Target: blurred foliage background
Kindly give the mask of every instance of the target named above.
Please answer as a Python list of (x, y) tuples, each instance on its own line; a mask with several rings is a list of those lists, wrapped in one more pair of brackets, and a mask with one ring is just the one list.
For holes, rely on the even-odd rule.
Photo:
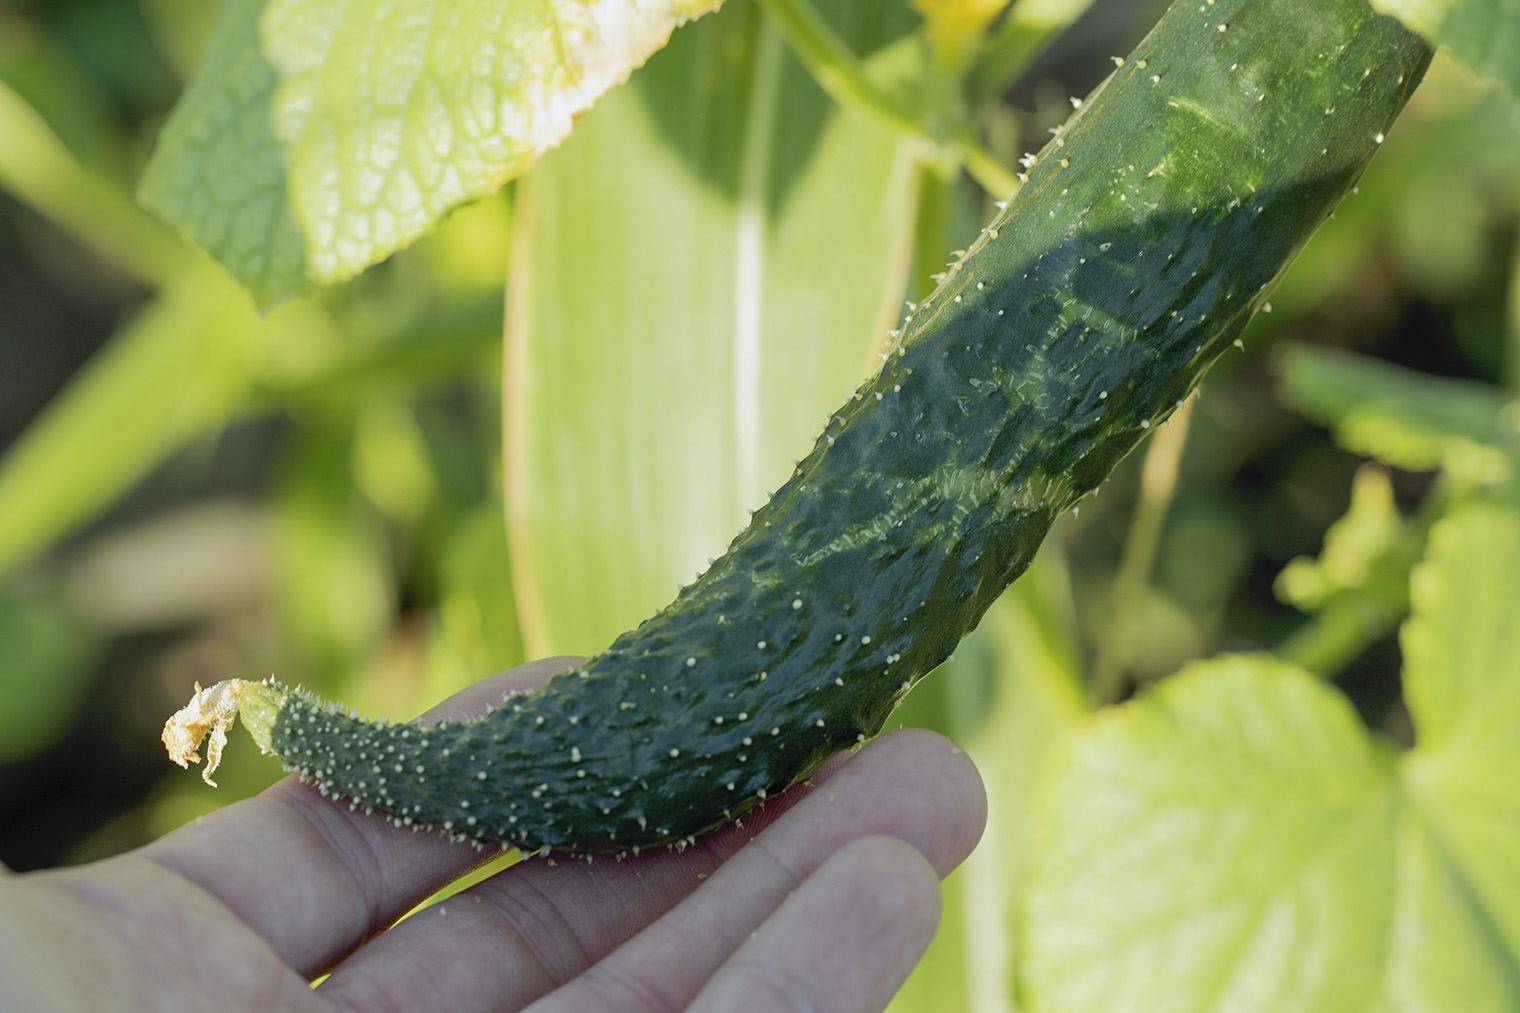
[[(807, 449), (821, 415), (859, 381), (903, 298), (925, 294), (948, 249), (966, 245), (990, 214), (990, 196), (960, 171), (823, 96), (754, 6), (737, 4), (684, 30), (528, 178), (450, 216), (434, 233), (353, 281), (259, 315), (244, 292), (130, 199), (149, 149), (211, 29), (213, 6), (196, 0), (0, 0), (0, 861), (20, 871), (114, 855), (267, 785), (279, 771), (252, 749), (230, 750), (217, 792), (163, 761), (158, 729), (199, 683), (276, 674), (373, 713), (406, 718), (476, 679), (547, 651), (590, 653), (648, 612), (722, 546), (777, 473)], [(963, 740), (984, 770), (995, 807), (986, 843), (949, 885), (941, 938), (898, 1002), (905, 1008), (1012, 1009), (1014, 920), (1030, 796), (1043, 749), (1087, 711), (1220, 650), (1272, 650), (1338, 682), (1371, 728), (1409, 744), (1395, 627), (1408, 611), (1407, 574), (1443, 506), (1509, 466), (1499, 415), (1520, 384), (1520, 139), (1514, 106), (1442, 55), (1360, 186), (1306, 251), (1244, 343), (1211, 374), (1191, 411), (1056, 529), (1035, 565), (943, 672), (923, 684), (900, 714)], [(1163, 4), (1099, 0), (978, 64), (976, 123), (1003, 165), (1034, 149), (1153, 23)], [(924, 51), (910, 4), (820, 4), (887, 81), (925, 60), (958, 60), (953, 34)], [(727, 289), (748, 255), (767, 265), (761, 290)], [(745, 334), (744, 307), (762, 303), (765, 326)]]

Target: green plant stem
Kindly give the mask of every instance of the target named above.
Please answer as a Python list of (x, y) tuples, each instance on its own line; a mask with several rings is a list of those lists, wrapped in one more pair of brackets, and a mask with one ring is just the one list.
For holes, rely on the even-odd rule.
[(1371, 595), (1351, 593), (1339, 596), (1327, 603), (1315, 616), (1281, 643), (1272, 653), (1324, 678), (1332, 678), (1369, 645), (1392, 630), (1408, 609), (1398, 610)]
[(943, 269), (942, 265), (946, 250), (950, 248), (949, 210), (951, 180), (930, 165), (920, 164), (917, 169), (917, 182), (916, 219), (914, 231), (914, 265), (907, 289), (911, 300), (920, 301), (933, 291), (935, 284), (930, 275)]
[(787, 43), (822, 89), (840, 105), (864, 112), (906, 136), (955, 157), (984, 189), (999, 199), (1010, 199), (1020, 186), (1017, 177), (979, 143), (968, 128), (955, 129), (944, 139), (930, 137), (912, 112), (866, 77), (856, 56), (806, 0), (759, 0), (761, 7), (786, 38)]
[(187, 259), (184, 246), (146, 213), (136, 207), (123, 191), (79, 164), (38, 113), (7, 85), (0, 81), (0, 188), (69, 232), (112, 263), (144, 283), (157, 288), (180, 269)]
[(983, 49), (969, 73), (968, 88), (973, 103), (978, 104), (997, 95), (1020, 78), (1039, 55), (1091, 6), (1092, 0), (1019, 0)]
[(1095, 705), (1100, 706), (1117, 701), (1125, 688), (1125, 673), (1132, 654), (1134, 628), (1150, 577), (1164, 521), (1177, 481), (1181, 457), (1186, 443), (1194, 401), (1190, 398), (1151, 439), (1140, 480), (1140, 492), (1113, 587), (1111, 619), (1098, 646), (1089, 696)]
[(1508, 284), (1506, 310), (1507, 338), (1504, 361), (1504, 377), (1509, 390), (1520, 390), (1520, 236), (1517, 236), (1515, 246), (1511, 254), (1511, 268)]

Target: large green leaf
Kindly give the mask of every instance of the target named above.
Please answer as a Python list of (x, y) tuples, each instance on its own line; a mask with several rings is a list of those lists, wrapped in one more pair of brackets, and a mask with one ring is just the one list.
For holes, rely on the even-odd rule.
[(1312, 676), (1263, 656), (1245, 656), (1200, 663), (1167, 681), (1142, 703), (1107, 713), (1075, 745), (1046, 786), (1048, 823), (1029, 909), (1027, 978), (1035, 1009), (1125, 1011), (1296, 1010), (1344, 1013), (1367, 1008), (1379, 989), (1389, 916), (1396, 808), (1391, 758), (1368, 742), (1350, 705)]
[(321, 285), (348, 278), (415, 239), (455, 206), (491, 192), (569, 134), (573, 119), (662, 45), (676, 23), (714, 7), (719, 0), (388, 0), (229, 0), (203, 62), (166, 126), (142, 182), (141, 197), (216, 257), (266, 305)]
[(1431, 825), (1433, 840), (1451, 857), (1465, 890), (1470, 891), (1509, 950), (1511, 972), (1520, 972), (1514, 960), (1520, 953), (1520, 518), (1512, 508), (1480, 503), (1433, 528), (1428, 558), (1411, 577), (1413, 612), (1402, 637), (1406, 660), (1406, 690), (1420, 745), (1406, 769), (1406, 782), (1418, 808)]
[(1447, 45), (1481, 74), (1502, 80), (1514, 94), (1520, 95), (1520, 0), (1373, 0), (1373, 6), (1384, 13), (1392, 14), (1434, 43)]
[(1029, 937), (1025, 975), (1035, 1010), (1291, 1010), (1497, 1013), (1520, 1008), (1520, 652), (1520, 518), (1513, 503), (1465, 505), (1433, 530), (1429, 555), (1412, 579), (1412, 616), (1405, 629), (1407, 702), (1419, 735), (1417, 747), (1397, 758), (1369, 738), (1343, 696), (1293, 666), (1260, 655), (1202, 662), (1078, 734), (1045, 787), (1046, 828), (1027, 914)]
[[(784, 480), (828, 414), (860, 380), (893, 313), (905, 268), (911, 173), (888, 130), (831, 107), (752, 7), (738, 5), (684, 29), (623, 89), (608, 96), (522, 186), (508, 305), (506, 472), (514, 578), (528, 653), (594, 650), (662, 605), (733, 537), (749, 509)], [(891, 9), (862, 0), (828, 6), (859, 37), (880, 36)]]

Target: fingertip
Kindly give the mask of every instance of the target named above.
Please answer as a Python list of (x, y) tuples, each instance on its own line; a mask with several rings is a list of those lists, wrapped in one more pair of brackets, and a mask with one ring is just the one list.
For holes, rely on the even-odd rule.
[(913, 845), (888, 835), (870, 834), (846, 842), (805, 879), (714, 974), (692, 1004), (691, 1009), (795, 1010), (883, 1008), (926, 950), (938, 926), (941, 904), (938, 872)]
[(873, 796), (878, 809), (875, 824), (881, 831), (910, 842), (932, 863), (941, 878), (965, 860), (977, 844), (986, 826), (988, 807), (985, 785), (972, 759), (949, 738), (928, 729), (908, 728), (886, 733), (862, 749), (849, 775), (881, 782), (886, 788)]
[(942, 897), (939, 872), (925, 855), (911, 843), (886, 834), (872, 834), (857, 839), (844, 846), (820, 867), (819, 873), (830, 874), (841, 873), (871, 890), (882, 917), (908, 917), (925, 926), (924, 946), (937, 928), (941, 917)]

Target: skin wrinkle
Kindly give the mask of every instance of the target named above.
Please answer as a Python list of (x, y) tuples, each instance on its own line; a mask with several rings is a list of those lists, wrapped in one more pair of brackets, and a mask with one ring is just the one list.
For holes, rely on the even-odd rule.
[[(818, 1013), (821, 1007), (809, 1001), (804, 983), (792, 969), (783, 965), (763, 965), (751, 964), (737, 959), (726, 967), (725, 971), (742, 979), (742, 985), (735, 989), (744, 996), (745, 1010), (774, 1010), (792, 1013)], [(736, 1009), (729, 1004), (713, 1005), (710, 1001), (693, 1007), (702, 1011)]]
[[(610, 1013), (635, 1009), (645, 1013), (678, 1013), (688, 1005), (678, 996), (673, 996), (662, 991), (660, 985), (666, 979), (652, 979), (642, 976), (636, 968), (623, 968), (621, 964), (608, 965), (603, 962), (588, 969), (591, 996), (598, 998), (603, 1009)], [(531, 1006), (523, 1013), (547, 1013), (554, 1009), (567, 1010), (571, 1013), (591, 1013), (585, 1005), (585, 996), (578, 993), (573, 1001), (562, 997), (548, 996), (533, 1005), (544, 1007), (537, 1011)]]
[[(750, 850), (764, 856), (779, 873), (782, 882), (779, 888), (768, 889), (767, 894), (779, 902), (800, 885), (808, 874), (786, 860), (767, 842), (756, 836), (730, 854), (729, 859)], [(586, 968), (588, 980), (583, 983), (592, 997), (601, 1000), (609, 1010), (628, 1009), (601, 993), (604, 981), (616, 988), (625, 988), (628, 982), (636, 980), (637, 974), (634, 968), (623, 969), (620, 962), (601, 961)], [(746, 925), (736, 933), (731, 933), (732, 923), (707, 922), (709, 933), (705, 938), (722, 940), (719, 949), (730, 951), (741, 943), (753, 926)], [(552, 1010), (567, 1009), (580, 1013), (583, 996), (578, 992), (573, 999), (565, 997), (548, 997), (544, 1000), (542, 1013)], [(685, 1003), (678, 999), (668, 1000), (662, 996), (663, 1009), (684, 1009)], [(766, 880), (771, 878), (746, 869), (747, 879)], [(670, 906), (672, 911), (688, 898), (689, 894)], [(636, 987), (629, 991), (643, 995)]]
[[(839, 979), (820, 980), (821, 969), (834, 965), (797, 960), (795, 926), (816, 926), (827, 935), (818, 944), (826, 958), (833, 955), (845, 935), (867, 943), (865, 962), (839, 969), (846, 980), (852, 975), (881, 982), (879, 1001), (885, 1002), (899, 983), (881, 980), (889, 951), (906, 949), (915, 957), (926, 947), (939, 918), (938, 871), (915, 847), (891, 835), (873, 834), (855, 840), (829, 857), (777, 910), (758, 934), (745, 943), (713, 978), (692, 1009), (794, 1010), (832, 1008), (806, 1001), (810, 998), (836, 995)], [(776, 997), (774, 1007), (756, 1000), (756, 992), (768, 991)], [(832, 925), (841, 909), (851, 910), (849, 925)]]
[[(336, 864), (360, 900), (362, 914), (358, 921), (369, 926), (366, 940), (393, 922), (403, 911), (386, 911), (382, 900), (384, 880), (381, 870), (386, 864), (377, 850), (375, 837), (368, 833), (342, 833), (333, 824), (347, 819), (348, 813), (336, 807), (310, 789), (301, 792), (292, 791), (279, 798), (279, 802), (295, 815)], [(347, 847), (343, 842), (346, 837), (350, 843)]]
[[(345, 883), (353, 889), (333, 889), (334, 896), (350, 900), (357, 896), (359, 903), (342, 905), (351, 915), (344, 920), (365, 935), (362, 939), (338, 951), (310, 950), (302, 944), (289, 947), (293, 952), (280, 952), (280, 956), (298, 972), (310, 976), (328, 969), (401, 915), (405, 909), (395, 910), (384, 920), (374, 885), (382, 880), (377, 872), (380, 861), (364, 828), (347, 835), (335, 832), (332, 825), (336, 820), (348, 820), (352, 815), (327, 803), (319, 807), (310, 803), (324, 800), (313, 790), (288, 781), (289, 789), (262, 799), (297, 818), (291, 830), (317, 846), (317, 854), (307, 856), (321, 859), (325, 875)], [(151, 853), (145, 856), (218, 899), (223, 896), (213, 876), (203, 872), (200, 864), (192, 861), (181, 867)], [(346, 859), (361, 857), (357, 848), (344, 853), (335, 842), (346, 836), (354, 837), (363, 842), (371, 872), (367, 875), (358, 874)], [(237, 904), (223, 901), (238, 920), (253, 924), (251, 913)], [(304, 805), (298, 800), (307, 795), (311, 796)], [(330, 919), (333, 911), (330, 907), (324, 914)]]
[[(501, 915), (524, 945), (524, 951), (543, 969), (544, 977), (554, 987), (563, 986), (589, 970), (595, 972), (603, 965), (596, 962), (638, 936), (638, 931), (600, 946), (577, 933), (573, 922), (560, 915), (581, 954), (581, 965), (569, 973), (554, 973), (529, 941), (544, 936), (539, 932), (522, 930), (511, 916), (512, 911), (520, 910), (523, 901), (517, 891), (526, 890), (556, 913), (561, 913), (562, 908), (536, 879), (524, 876), (499, 884), (483, 884), (476, 888), (485, 901)], [(699, 838), (697, 848), (712, 860), (705, 871), (710, 877), (744, 847), (731, 847), (734, 835), (725, 834)], [(664, 910), (651, 922), (657, 922), (691, 895), (687, 893), (670, 898), (663, 906)], [(603, 928), (606, 922), (598, 922), (595, 928)], [(644, 876), (635, 876), (635, 881), (642, 882)]]
[[(129, 855), (107, 861), (114, 881), (102, 883), (64, 871), (45, 877), (43, 893), (63, 894), (82, 906), (90, 919), (99, 919), (102, 909), (121, 921), (129, 931), (143, 931), (146, 927), (168, 950), (165, 961), (135, 966), (140, 980), (166, 970), (155, 963), (167, 963), (179, 972), (190, 971), (208, 997), (216, 995), (221, 966), (213, 966), (201, 973), (204, 940), (199, 926), (203, 920), (199, 906), (206, 903), (227, 913), (232, 911), (219, 896), (147, 856)], [(139, 907), (123, 896), (120, 880), (147, 877), (155, 882), (146, 895), (160, 901), (151, 907)], [(274, 970), (289, 970), (262, 938), (251, 932), (233, 913), (223, 924), (233, 925), (262, 951), (260, 955)], [(279, 996), (298, 978), (258, 972), (247, 977), (266, 984), (271, 996)], [(289, 1009), (284, 1003), (272, 1001), (265, 1008)], [(174, 882), (165, 886), (159, 883), (165, 875)], [(144, 995), (151, 994), (151, 987), (143, 988)]]
[[(756, 838), (749, 843), (759, 844), (756, 861), (769, 864), (773, 871), (747, 866), (728, 875), (721, 869), (710, 883), (706, 903), (696, 894), (669, 915), (680, 923), (686, 936), (709, 941), (711, 947), (685, 948), (675, 964), (694, 978), (687, 983), (694, 998), (709, 974), (719, 974), (725, 961), (745, 943), (746, 936), (769, 916), (772, 906), (786, 903), (788, 896), (802, 889), (828, 860), (812, 864), (834, 844), (829, 839), (807, 842), (803, 847), (813, 858), (800, 864), (785, 857), (801, 843), (792, 841), (777, 848), (777, 840)], [(624, 975), (636, 974), (639, 967), (663, 964), (670, 947), (681, 945), (679, 935), (669, 933), (670, 921), (656, 922), (584, 978), (536, 1009), (543, 1013), (552, 1010), (625, 1009), (601, 990), (596, 978), (616, 963)], [(853, 754), (845, 754), (817, 777), (809, 795), (825, 787), (839, 802), (799, 800), (798, 804), (816, 809), (829, 805), (837, 822), (836, 841), (846, 848), (855, 846), (860, 832), (896, 841), (890, 834), (870, 834), (871, 828), (896, 826), (891, 808), (874, 805), (867, 809), (846, 804), (851, 785), (829, 780)], [(924, 848), (928, 852), (919, 860), (935, 872), (928, 879), (932, 885), (941, 869), (947, 873), (958, 860), (958, 850), (950, 841), (932, 837), (926, 841), (915, 838), (917, 845), (899, 844), (901, 848)], [(733, 876), (741, 876), (751, 892), (749, 900), (764, 907), (751, 918), (739, 918), (724, 901)], [(948, 779), (940, 785), (904, 784), (904, 791), (944, 799), (967, 794)], [(946, 746), (945, 740), (929, 733), (908, 732), (911, 748), (938, 751)], [(976, 808), (978, 826), (984, 814), (984, 798), (966, 799), (957, 809)], [(872, 754), (866, 754), (865, 767), (849, 767), (868, 781), (872, 776)], [(908, 764), (908, 770), (923, 770), (925, 763)], [(695, 915), (703, 919), (701, 928), (692, 927)], [(733, 857), (745, 858), (742, 846)], [(711, 918), (721, 919), (712, 927)]]

